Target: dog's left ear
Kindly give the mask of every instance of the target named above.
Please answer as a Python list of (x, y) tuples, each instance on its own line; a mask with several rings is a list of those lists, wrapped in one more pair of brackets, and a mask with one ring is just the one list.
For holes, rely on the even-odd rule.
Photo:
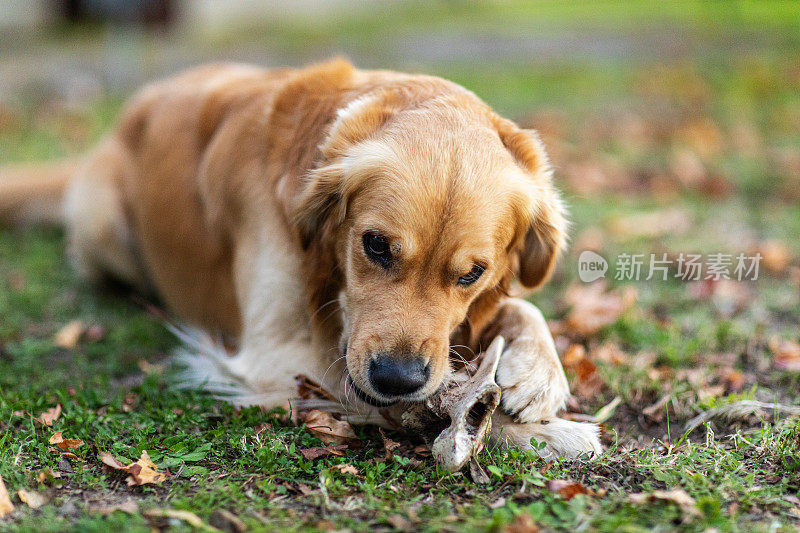
[(558, 192), (552, 184), (552, 173), (544, 147), (536, 131), (519, 129), (512, 121), (494, 116), (495, 126), (504, 145), (512, 154), (520, 167), (525, 171), (529, 178), (529, 202), (525, 232), (518, 256), (517, 276), (522, 285), (529, 288), (539, 287), (549, 278), (555, 266), (558, 257), (566, 242), (567, 224), (565, 217), (565, 208)]

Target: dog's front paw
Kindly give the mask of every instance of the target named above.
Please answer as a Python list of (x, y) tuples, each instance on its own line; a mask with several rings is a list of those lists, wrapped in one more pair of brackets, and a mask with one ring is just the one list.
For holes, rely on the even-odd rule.
[[(491, 437), (494, 442), (503, 446), (515, 446), (523, 449), (534, 450), (543, 458), (547, 460), (552, 460), (558, 457), (574, 459), (584, 455), (599, 457), (603, 452), (599, 437), (599, 427), (595, 424), (574, 422), (555, 417), (534, 422), (522, 424), (516, 423), (508, 416), (496, 412), (492, 419), (492, 430)], [(531, 440), (536, 441), (539, 445), (535, 447)]]
[(563, 408), (569, 396), (569, 387), (549, 336), (544, 339), (515, 339), (501, 356), (496, 375), (496, 381), (501, 389), (501, 406), (504, 412), (519, 422), (524, 423), (536, 422), (554, 416), (557, 411)]

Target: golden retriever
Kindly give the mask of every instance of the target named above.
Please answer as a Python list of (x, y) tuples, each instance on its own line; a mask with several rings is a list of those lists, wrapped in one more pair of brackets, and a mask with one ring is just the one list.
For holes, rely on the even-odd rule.
[(547, 280), (565, 240), (564, 207), (552, 183), (546, 153), (536, 135), (497, 115), (469, 90), (440, 78), (385, 71), (361, 71), (341, 59), (299, 70), (224, 64), (200, 67), (146, 87), (130, 100), (110, 135), (87, 156), (46, 166), (16, 166), (0, 170), (0, 219), (13, 223), (48, 221), (66, 224), (70, 256), (78, 270), (90, 279), (116, 278), (159, 297), (181, 321), (237, 339), (237, 354), (219, 360), (215, 371), (196, 370), (196, 382), (211, 379), (216, 371), (237, 384), (239, 396), (271, 408), (297, 395), (296, 375), (310, 375), (360, 413), (399, 401), (422, 401), (447, 381), (453, 363), (474, 356), (498, 334), (508, 341), (497, 371), (503, 412), (493, 415), (494, 438), (529, 448), (532, 436), (548, 445), (544, 452), (571, 457), (601, 451), (596, 426), (556, 418), (570, 391), (545, 321), (536, 306), (508, 294), (514, 277), (523, 287), (536, 288)]

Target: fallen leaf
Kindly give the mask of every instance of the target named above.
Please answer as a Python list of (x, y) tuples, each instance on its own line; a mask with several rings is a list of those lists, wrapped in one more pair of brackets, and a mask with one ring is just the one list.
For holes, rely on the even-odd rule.
[(680, 235), (686, 233), (692, 226), (691, 214), (684, 209), (676, 207), (652, 212), (636, 214), (612, 219), (609, 224), (609, 232), (619, 240), (627, 240), (639, 238), (646, 238), (650, 239), (665, 235)]
[(413, 527), (412, 523), (404, 517), (398, 514), (393, 514), (386, 518), (387, 522), (395, 529), (401, 531), (412, 531)]
[(416, 455), (418, 455), (422, 457), (430, 457), (431, 455), (431, 451), (429, 447), (428, 446), (424, 444), (420, 444), (415, 447), (413, 451)]
[(80, 320), (73, 320), (61, 328), (56, 334), (54, 340), (54, 345), (63, 349), (74, 349), (78, 344), (85, 328), (84, 323)]
[(138, 486), (146, 484), (154, 484), (163, 482), (166, 479), (167, 473), (157, 471), (157, 465), (153, 463), (146, 451), (143, 451), (139, 460), (126, 466), (111, 454), (107, 452), (101, 451), (99, 457), (103, 464), (115, 470), (119, 470), (124, 471), (130, 474), (126, 479), (126, 483), (130, 486)]
[(206, 531), (221, 531), (203, 522), (200, 517), (190, 511), (170, 509), (162, 509), (156, 508), (146, 510), (142, 513), (146, 516), (152, 518), (171, 518), (183, 521), (192, 526), (198, 529)]
[(400, 447), (400, 443), (389, 438), (384, 434), (383, 429), (379, 428), (380, 434), (383, 440), (383, 444), (385, 452), (384, 460), (388, 460), (392, 458), (394, 450)]
[(562, 363), (565, 369), (575, 373), (576, 379), (571, 388), (578, 397), (585, 399), (592, 398), (602, 391), (605, 385), (597, 370), (596, 365), (587, 358), (585, 350), (582, 345), (574, 344), (569, 347), (562, 358)]
[(298, 397), (305, 400), (315, 398), (321, 398), (333, 401), (339, 401), (331, 393), (326, 390), (317, 382), (305, 375), (302, 374), (295, 377), (298, 389)]
[(101, 515), (106, 516), (118, 511), (120, 511), (129, 514), (134, 514), (138, 512), (138, 505), (134, 499), (130, 498), (120, 503), (104, 506), (89, 506), (88, 511), (91, 513), (103, 514)]
[(517, 516), (514, 521), (507, 525), (502, 530), (503, 533), (537, 533), (541, 530), (532, 517), (528, 514), (522, 513)]
[(646, 504), (655, 500), (669, 501), (675, 503), (685, 514), (698, 517), (701, 513), (696, 504), (695, 500), (684, 490), (679, 488), (668, 491), (657, 490), (650, 494), (640, 493), (631, 493), (628, 497), (628, 502), (636, 504)]
[(591, 496), (593, 495), (593, 491), (579, 483), (573, 481), (553, 479), (546, 482), (546, 488), (551, 492), (558, 493), (563, 499), (570, 500), (580, 494)]
[(470, 458), (469, 467), (470, 476), (473, 482), (477, 484), (488, 484), (491, 480), (487, 472), (483, 468), (474, 456)]
[(620, 349), (617, 345), (612, 342), (607, 342), (602, 345), (591, 350), (588, 357), (592, 360), (598, 360), (609, 364), (618, 365), (625, 363), (628, 359), (628, 355)]
[(127, 470), (130, 475), (125, 482), (130, 486), (138, 486), (146, 484), (154, 484), (163, 482), (166, 478), (166, 474), (156, 470), (157, 466), (150, 459), (146, 451), (142, 451), (140, 459), (135, 463), (128, 466)]
[(31, 509), (36, 509), (44, 505), (47, 501), (45, 496), (37, 492), (33, 491), (29, 491), (25, 489), (21, 489), (17, 492), (19, 497), (22, 502), (27, 504)]
[(769, 346), (773, 354), (776, 368), (792, 371), (800, 371), (800, 344), (791, 340), (781, 340), (774, 338), (769, 341)]
[(349, 463), (339, 464), (333, 466), (332, 468), (340, 471), (341, 473), (345, 474), (358, 475), (359, 471), (356, 467)]
[(85, 443), (80, 439), (67, 439), (63, 438), (63, 431), (58, 431), (49, 439), (49, 443), (57, 446), (63, 450), (66, 451), (82, 446)]
[(53, 424), (60, 416), (62, 408), (61, 409), (61, 404), (57, 404), (55, 407), (51, 408), (44, 412), (40, 414), (36, 419), (45, 426), (52, 427)]
[(11, 501), (5, 485), (3, 481), (2, 476), (0, 476), (0, 518), (10, 513), (14, 510), (14, 506)]
[(307, 460), (312, 460), (330, 455), (339, 456), (344, 456), (344, 451), (348, 449), (348, 445), (338, 445), (336, 446), (327, 446), (307, 448), (299, 450), (301, 454)]
[(792, 255), (787, 245), (780, 241), (776, 240), (768, 240), (759, 244), (756, 251), (762, 255), (761, 264), (770, 271), (775, 274), (783, 274), (792, 262)]
[(567, 289), (565, 297), (566, 301), (572, 308), (566, 320), (568, 330), (585, 337), (592, 336), (605, 327), (612, 324), (629, 308), (636, 302), (636, 290), (630, 287), (621, 292), (617, 291), (606, 291), (606, 285), (602, 282), (595, 282), (587, 285), (573, 285)]
[(361, 442), (356, 435), (352, 427), (348, 422), (335, 419), (330, 413), (317, 410), (312, 410), (305, 414), (303, 421), (306, 425), (306, 429), (325, 443), (338, 445), (345, 444), (351, 447), (361, 447)]
[(126, 470), (128, 467), (118, 460), (111, 454), (104, 451), (99, 451), (99, 457), (102, 463), (109, 467), (113, 469), (120, 470)]
[(37, 474), (36, 478), (40, 483), (44, 483), (52, 481), (57, 478), (61, 478), (61, 473), (58, 471), (54, 471), (49, 468), (46, 468)]

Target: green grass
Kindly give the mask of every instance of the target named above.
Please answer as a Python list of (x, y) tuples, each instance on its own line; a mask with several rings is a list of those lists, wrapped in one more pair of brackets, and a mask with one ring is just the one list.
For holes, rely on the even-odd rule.
[[(611, 288), (635, 287), (639, 295), (635, 306), (592, 338), (558, 337), (560, 348), (575, 341), (590, 350), (610, 342), (627, 354), (620, 364), (596, 361), (603, 386), (594, 396), (579, 396), (576, 408), (592, 414), (619, 396), (621, 402), (605, 425), (607, 454), (595, 461), (546, 463), (524, 451), (487, 448), (479, 458), (491, 481), (477, 485), (467, 473), (442, 473), (401, 434), (389, 434), (404, 445), (387, 460), (379, 433), (373, 427), (357, 428), (365, 446), (341, 456), (306, 461), (298, 450), (323, 443), (278, 413), (254, 408), (236, 409), (203, 393), (175, 390), (163, 366), (177, 342), (134, 295), (97, 290), (77, 278), (65, 260), (63, 235), (57, 230), (0, 231), (0, 473), (18, 510), (0, 523), (0, 531), (192, 530), (188, 522), (151, 516), (153, 509), (189, 510), (222, 530), (230, 526), (220, 510), (232, 512), (253, 530), (496, 530), (527, 520), (545, 529), (604, 531), (791, 531), (800, 527), (800, 422), (778, 416), (713, 421), (686, 436), (683, 424), (703, 410), (746, 398), (798, 406), (800, 373), (776, 369), (769, 346), (772, 337), (797, 341), (800, 328), (800, 289), (790, 272), (763, 272), (758, 281), (744, 283), (744, 301), (730, 312), (723, 297), (697, 297), (683, 281), (610, 283)], [(571, 207), (573, 243), (552, 282), (533, 298), (555, 322), (567, 315), (564, 292), (577, 281), (576, 262), (587, 229), (601, 232), (603, 256), (613, 260), (619, 253), (738, 252), (766, 239), (783, 241), (797, 267), (800, 249), (799, 177), (775, 154), (796, 153), (800, 137), (800, 78), (798, 74), (797, 3), (687, 2), (660, 4), (605, 3), (590, 23), (598, 31), (635, 32), (643, 23), (682, 25), (707, 36), (705, 52), (674, 62), (555, 63), (546, 65), (421, 65), (421, 69), (457, 80), (521, 123), (539, 126), (542, 108), (555, 113), (567, 154), (556, 159), (557, 175)], [(11, 127), (0, 128), (0, 162), (47, 159), (87, 149), (111, 124), (121, 101), (115, 94), (79, 109), (65, 109), (19, 94)], [(676, 149), (695, 146), (680, 132), (694, 118), (710, 120), (726, 141), (700, 158), (709, 172), (720, 174), (730, 186), (729, 193), (713, 197), (691, 186), (676, 186), (665, 193), (650, 185), (619, 190), (585, 191), (568, 178), (571, 161), (610, 158), (636, 178), (669, 173)], [(393, 34), (490, 27), (517, 35), (536, 25), (568, 32), (580, 27), (580, 8), (550, 1), (534, 5), (513, 4), (504, 12), (486, 6), (436, 3), (429, 11), (404, 7), (395, 19)], [(366, 47), (380, 31), (380, 15), (345, 16), (332, 28), (284, 24), (264, 39), (268, 45), (300, 53), (309, 45), (354, 42)], [(615, 234), (615, 220), (673, 207), (687, 211), (690, 229), (646, 238)], [(132, 462), (144, 451), (170, 476), (161, 486), (128, 487), (121, 473), (103, 469), (97, 455), (102, 451)], [(72, 349), (56, 348), (53, 335), (75, 318), (104, 332)], [(656, 141), (639, 145), (615, 130), (621, 110), (639, 116)], [(765, 32), (773, 44), (754, 54), (726, 54), (722, 43), (759, 32)], [(689, 510), (663, 498), (636, 504), (636, 494), (680, 488), (697, 501)], [(569, 500), (548, 489), (548, 480), (578, 481), (592, 492)], [(69, 460), (47, 441), (56, 430), (85, 442)], [(743, 123), (753, 128), (763, 148), (747, 154), (735, 145), (735, 130)], [(19, 489), (38, 491), (49, 503), (32, 511), (15, 496)], [(43, 428), (33, 419), (58, 403), (64, 410), (52, 428)], [(97, 508), (130, 500), (136, 501), (137, 512), (102, 514)], [(743, 386), (732, 388), (724, 378), (730, 370), (742, 373)], [(36, 476), (45, 469), (60, 472), (62, 477), (40, 483)], [(348, 463), (358, 468), (358, 475), (342, 473), (335, 466)], [(644, 412), (665, 397), (660, 410)]]

